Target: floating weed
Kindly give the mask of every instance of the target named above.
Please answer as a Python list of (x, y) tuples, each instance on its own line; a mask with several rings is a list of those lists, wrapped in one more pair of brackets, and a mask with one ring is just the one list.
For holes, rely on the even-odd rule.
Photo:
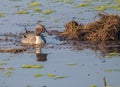
[(82, 12), (77, 12), (77, 14), (80, 14), (84, 12)]
[(21, 68), (26, 68), (26, 69), (30, 68), (34, 68), (39, 69), (44, 67), (41, 65), (30, 64), (28, 65), (22, 65)]
[(78, 4), (74, 7), (78, 8), (81, 7), (85, 7), (89, 5), (88, 3), (80, 3), (82, 4)]
[(116, 52), (112, 52), (112, 53), (107, 54), (110, 56), (120, 56), (120, 54)]
[(44, 75), (41, 74), (34, 74), (34, 77), (40, 77)]
[(60, 79), (67, 78), (67, 76), (57, 76), (53, 79)]
[(39, 8), (35, 8), (34, 11), (35, 12), (40, 12), (41, 10)]
[(34, 7), (41, 6), (41, 3), (39, 2), (31, 1), (28, 5), (28, 7)]
[(0, 13), (0, 18), (5, 17), (5, 14), (4, 13)]
[(6, 77), (11, 77), (13, 73), (11, 70), (4, 73), (5, 78)]
[(67, 64), (67, 66), (75, 66), (77, 64)]
[(6, 65), (8, 64), (4, 61), (0, 61), (0, 65)]
[(104, 71), (108, 73), (114, 71), (111, 69), (107, 69)]
[(66, 78), (69, 76), (60, 76), (50, 73), (45, 75), (41, 74), (36, 74), (32, 75), (35, 77), (47, 76), (49, 78), (56, 79), (54, 80)]
[(97, 86), (93, 84), (91, 85), (89, 86), (91, 87), (97, 87)]
[(98, 11), (102, 11), (106, 10), (106, 6), (104, 5), (94, 8)]
[(57, 75), (49, 73), (48, 75), (47, 73), (47, 77), (52, 78), (53, 78)]
[(9, 0), (12, 1), (23, 1), (21, 0)]
[(28, 11), (26, 10), (19, 10), (15, 13), (18, 14), (28, 14)]
[(112, 9), (120, 11), (120, 6), (118, 5), (112, 5), (108, 7), (111, 9)]
[(106, 55), (108, 56), (104, 56), (104, 58), (112, 58), (112, 56)]
[(55, 19), (54, 22), (57, 23), (61, 20)]
[(65, 0), (55, 0), (55, 2), (63, 2)]
[(72, 4), (74, 2), (71, 0), (64, 0), (64, 3), (67, 4)]
[(113, 71), (118, 72), (120, 72), (120, 69), (106, 69), (105, 72), (109, 72), (108, 73)]
[(48, 15), (54, 12), (54, 10), (49, 9), (47, 10), (43, 10), (43, 14)]

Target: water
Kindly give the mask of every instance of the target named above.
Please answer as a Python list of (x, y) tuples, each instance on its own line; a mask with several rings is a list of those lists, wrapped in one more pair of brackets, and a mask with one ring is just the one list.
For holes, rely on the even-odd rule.
[[(107, 85), (111, 87), (120, 87), (120, 82), (119, 84), (120, 78), (120, 65), (119, 60), (120, 62), (120, 57), (118, 56), (114, 56), (111, 58), (99, 58), (98, 54), (94, 52), (95, 51), (89, 49), (79, 50), (75, 50), (69, 47), (72, 47), (68, 45), (57, 46), (56, 44), (64, 43), (64, 41), (60, 41), (55, 39), (54, 36), (52, 36), (46, 35), (48, 46), (56, 46), (53, 48), (43, 48), (41, 49), (44, 54), (47, 54), (47, 58), (43, 61), (37, 61), (37, 58), (35, 53), (28, 53), (28, 52), (16, 54), (4, 53), (0, 53), (0, 87), (76, 87), (74, 86), (83, 87), (88, 87), (93, 84), (97, 86), (98, 87), (102, 87), (104, 86), (104, 82), (103, 78), (105, 77), (107, 82)], [(97, 4), (99, 5), (103, 5), (103, 3), (107, 3), (108, 1), (103, 2), (101, 1), (97, 2), (95, 1), (91, 3), (92, 5), (85, 7), (75, 8), (75, 5), (84, 1), (80, 0), (75, 0), (72, 4), (68, 4), (64, 2), (56, 2), (53, 0), (50, 1), (46, 0), (35, 0), (42, 4), (42, 6), (40, 6), (31, 8), (27, 8), (28, 4), (32, 1), (24, 0), (15, 1), (11, 0), (1, 0), (0, 3), (1, 3), (0, 8), (0, 13), (5, 13), (5, 17), (1, 17), (0, 20), (0, 32), (3, 33), (10, 32), (14, 33), (18, 33), (22, 31), (24, 31), (24, 25), (26, 25), (28, 29), (33, 30), (38, 21), (43, 21), (39, 23), (42, 23), (49, 30), (55, 29), (56, 30), (62, 31), (66, 22), (71, 20), (74, 16), (78, 22), (81, 23), (87, 23), (94, 20), (94, 15), (98, 13), (98, 12), (93, 9)], [(25, 69), (20, 67), (25, 64), (32, 64), (41, 65), (44, 67), (40, 69)], [(19, 9), (26, 9), (30, 13), (20, 15), (14, 13)], [(55, 12), (48, 15), (43, 14), (42, 11), (45, 10), (47, 9), (51, 9), (56, 11)], [(57, 76), (66, 76), (66, 78), (63, 78), (55, 79), (55, 77), (48, 77), (47, 74), (54, 74)], [(118, 11), (107, 9), (109, 10), (105, 10), (109, 13), (115, 13), (120, 14), (120, 12)], [(40, 13), (37, 13), (33, 12), (33, 8), (39, 8), (42, 10)], [(38, 77), (34, 77), (34, 74), (41, 74), (44, 76)], [(19, 6), (20, 7), (15, 7), (15, 6)]]

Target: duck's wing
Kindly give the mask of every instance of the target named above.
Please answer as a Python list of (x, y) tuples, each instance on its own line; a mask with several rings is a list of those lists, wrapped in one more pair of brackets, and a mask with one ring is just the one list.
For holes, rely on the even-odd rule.
[(34, 43), (36, 39), (34, 34), (26, 34), (25, 37), (22, 37), (21, 42), (24, 44), (33, 44)]

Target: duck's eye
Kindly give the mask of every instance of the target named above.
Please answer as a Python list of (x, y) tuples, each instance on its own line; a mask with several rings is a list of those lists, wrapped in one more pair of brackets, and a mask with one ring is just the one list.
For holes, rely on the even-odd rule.
[(24, 38), (27, 38), (26, 34), (25, 36), (24, 34)]

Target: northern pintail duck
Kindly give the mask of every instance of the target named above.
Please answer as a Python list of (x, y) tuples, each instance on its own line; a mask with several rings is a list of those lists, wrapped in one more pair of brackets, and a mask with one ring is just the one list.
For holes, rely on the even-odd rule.
[(49, 35), (49, 33), (43, 25), (37, 25), (35, 28), (34, 33), (30, 32), (26, 32), (24, 36), (22, 37), (21, 42), (23, 44), (31, 45), (36, 44), (42, 44), (44, 40), (44, 43), (46, 43), (46, 40), (42, 34), (43, 33), (47, 32)]

